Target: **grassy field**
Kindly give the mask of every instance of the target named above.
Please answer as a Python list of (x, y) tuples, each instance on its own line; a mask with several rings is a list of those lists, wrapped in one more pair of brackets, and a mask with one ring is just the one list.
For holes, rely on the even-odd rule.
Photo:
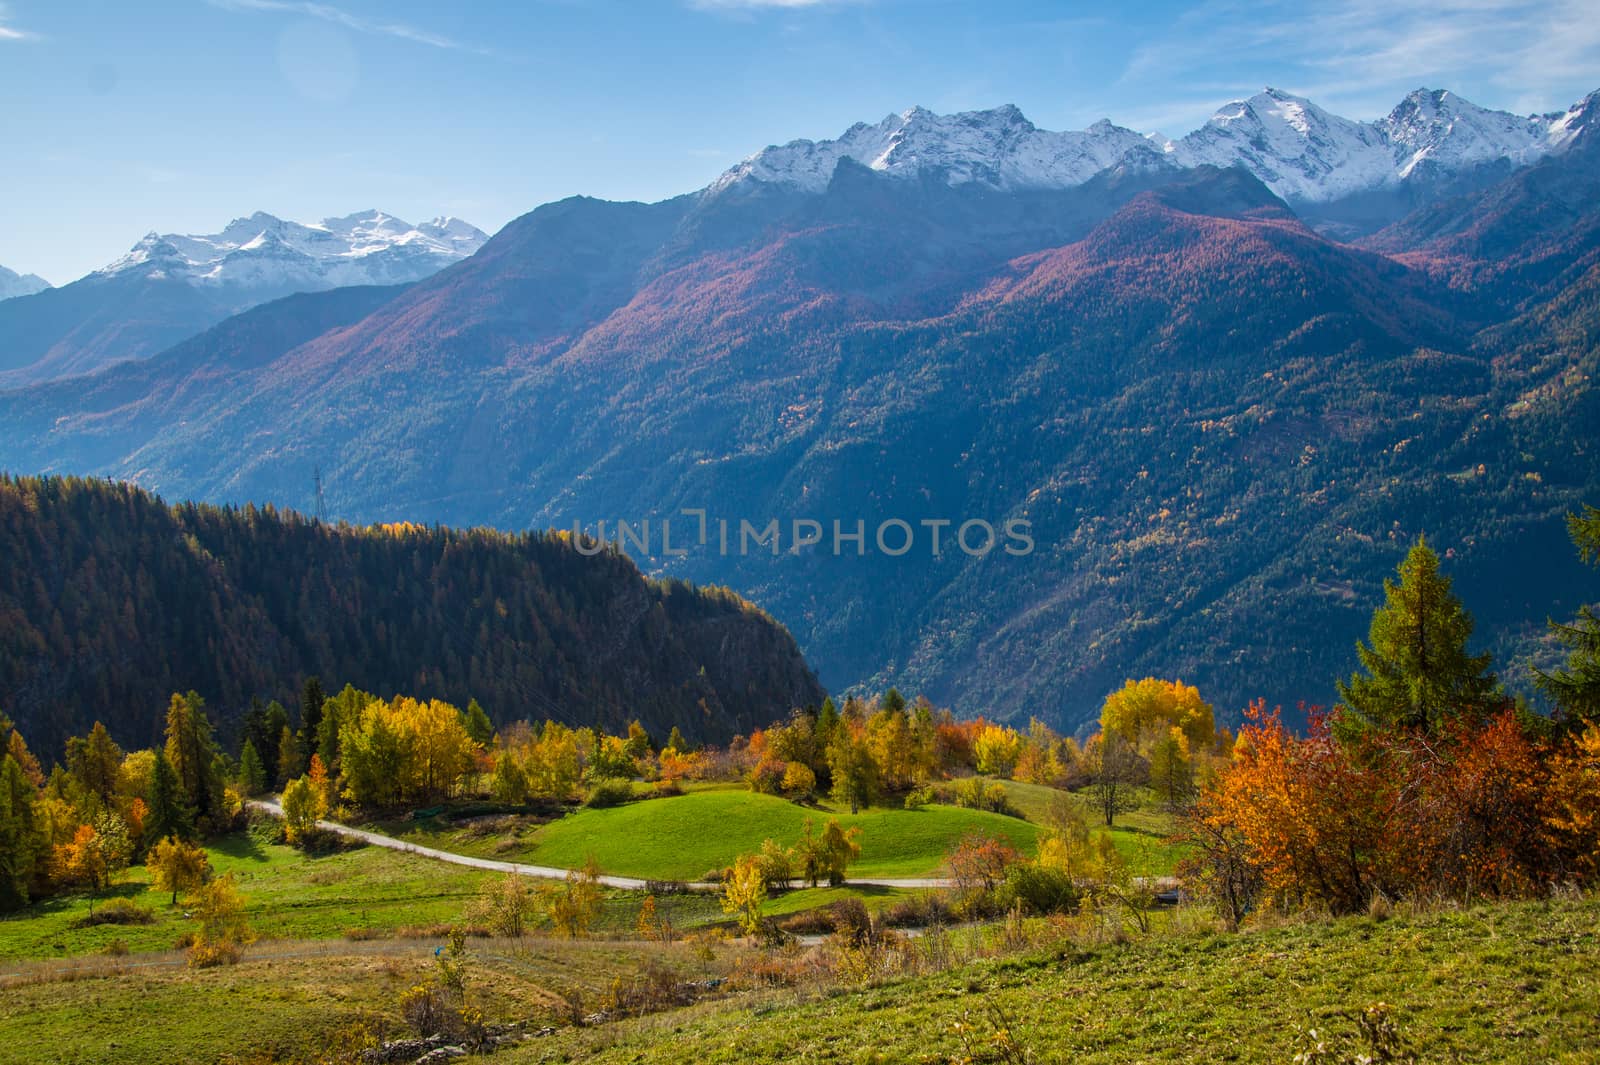
[[(206, 849), (217, 873), (234, 873), (247, 903), (248, 918), (258, 935), (268, 938), (336, 938), (353, 929), (386, 930), (458, 920), (467, 902), (480, 891), (486, 873), (370, 847), (314, 859), (286, 846), (264, 844), (244, 832), (213, 841)], [(90, 908), (82, 895), (53, 898), (0, 920), (0, 958), (46, 958), (98, 952), (117, 939), (134, 951), (167, 950), (191, 925), (165, 894), (149, 891), (145, 869), (136, 866), (96, 904), (111, 896), (130, 899), (154, 912), (157, 922), (151, 925), (72, 927)]]
[[(312, 940), (430, 929), (462, 921), (465, 910), (487, 881), (499, 875), (374, 847), (314, 859), (286, 846), (261, 843), (244, 832), (212, 842), (206, 850), (217, 873), (235, 873), (253, 931), (264, 939)], [(128, 899), (152, 911), (156, 922), (146, 925), (74, 927), (89, 911), (89, 900), (81, 895), (47, 899), (20, 913), (0, 917), (0, 969), (7, 960), (75, 957), (100, 953), (116, 940), (135, 953), (165, 951), (194, 926), (165, 894), (150, 891), (144, 868), (135, 866), (111, 890), (95, 897), (97, 907), (112, 898)], [(701, 895), (662, 900), (680, 929), (724, 918), (716, 901)], [(637, 893), (611, 892), (598, 927), (602, 931), (632, 930), (641, 898)]]
[[(1336, 1047), (1355, 1036), (1353, 1012), (1387, 1002), (1404, 1036), (1424, 1062), (1593, 1062), (1600, 1058), (1600, 905), (1589, 899), (1523, 903), (1402, 917), (1316, 922), (1239, 935), (1207, 933), (1087, 948), (1071, 947), (991, 962), (842, 995), (780, 997), (703, 1006), (689, 1016), (667, 1014), (609, 1026), (602, 1032), (570, 1031), (507, 1056), (510, 1062), (592, 1061), (601, 1063), (896, 1062), (1019, 1061), (1002, 1055), (998, 1029), (1007, 1031), (1014, 1050), (1037, 1062), (1287, 1062), (1296, 1053), (1299, 1028), (1315, 1027)], [(969, 1025), (976, 1055), (964, 1045), (959, 1024)]]
[[(557, 1025), (557, 1034), (495, 1056), (508, 1065), (573, 1061), (651, 1063), (1036, 1061), (1084, 1063), (1289, 1061), (1302, 1048), (1301, 1031), (1312, 1027), (1353, 1061), (1356, 1012), (1383, 1001), (1420, 1062), (1594, 1062), (1600, 1042), (1600, 902), (1590, 897), (1298, 924), (1239, 934), (1203, 931), (1087, 945), (1068, 940), (919, 977), (854, 990), (822, 987), (748, 989), (682, 1009), (585, 1028), (569, 1027), (564, 1000), (577, 995), (586, 1010), (600, 1007), (608, 989), (660, 966), (687, 980), (724, 976), (755, 955), (741, 945), (704, 941), (672, 945), (539, 939), (470, 941), (465, 971), (471, 1000), (488, 1020)], [(399, 998), (433, 969), (431, 944), (400, 940), (260, 943), (236, 966), (199, 971), (185, 969), (180, 958), (96, 959), (97, 971), (63, 974), (45, 963), (0, 987), (0, 1061), (121, 1064), (316, 1061), (363, 1035), (400, 1036)]]
[[(351, 1046), (364, 1032), (383, 1037), (404, 1037), (397, 1006), (400, 997), (433, 970), (432, 945), (406, 939), (369, 942), (285, 943), (253, 947), (239, 965), (200, 971), (184, 969), (181, 957), (138, 960), (139, 968), (120, 968), (116, 959), (104, 959), (97, 975), (52, 976), (47, 967), (27, 981), (0, 985), (0, 1065), (52, 1062), (61, 1065), (210, 1065), (217, 1062), (320, 1061)], [(616, 975), (637, 973), (646, 964), (667, 968), (690, 980), (723, 974), (729, 951), (684, 945), (530, 940), (471, 942), (466, 971), (471, 999), (489, 1021), (522, 1020), (536, 1025), (562, 1022), (566, 995), (597, 1004)]]
[(381, 827), (412, 841), (443, 849), (558, 867), (577, 867), (591, 854), (606, 873), (646, 878), (694, 880), (756, 849), (769, 837), (787, 845), (800, 838), (806, 818), (812, 819), (819, 833), (829, 817), (862, 829), (862, 859), (850, 870), (852, 876), (887, 878), (938, 876), (946, 854), (967, 832), (977, 830), (1004, 838), (1027, 854), (1037, 849), (1038, 828), (1023, 819), (938, 805), (915, 809), (871, 809), (855, 815), (830, 809), (808, 809), (782, 799), (741, 790), (697, 790), (678, 797), (644, 800), (604, 810), (584, 809), (512, 838), (461, 831), (444, 819)]
[[(1183, 854), (1182, 847), (1168, 841), (1177, 826), (1174, 816), (1162, 809), (1154, 795), (1147, 788), (1136, 791), (1139, 808), (1117, 814), (1110, 832), (1115, 847), (1133, 873), (1142, 876), (1170, 876)], [(1092, 831), (1105, 831), (1103, 818), (1093, 806), (1088, 792), (1065, 792), (1049, 786), (1009, 780), (998, 780), (1006, 791), (1008, 802), (1029, 821), (1038, 824), (1046, 823), (1046, 810), (1064, 794), (1073, 803)]]

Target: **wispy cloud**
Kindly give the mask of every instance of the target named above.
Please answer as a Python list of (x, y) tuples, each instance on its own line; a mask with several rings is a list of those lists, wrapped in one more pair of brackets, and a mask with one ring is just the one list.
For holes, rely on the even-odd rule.
[(25, 41), (37, 39), (37, 34), (17, 28), (11, 24), (11, 16), (7, 5), (0, 2), (0, 41)]
[(1457, 88), (1464, 81), (1506, 90), (1503, 98), (1476, 102), (1534, 111), (1565, 105), (1573, 83), (1600, 82), (1600, 20), (1594, 19), (1593, 0), (1435, 0), (1425, 5), (1397, 5), (1391, 0), (1348, 0), (1340, 4), (1309, 5), (1291, 0), (1247, 4), (1234, 0), (1206, 0), (1185, 12), (1168, 29), (1136, 50), (1118, 82), (1123, 90), (1146, 80), (1192, 82), (1249, 70), (1291, 71), (1282, 87), (1348, 110), (1377, 114), (1396, 102), (1396, 92), (1420, 87)]
[(338, 25), (357, 33), (392, 37), (435, 48), (485, 53), (485, 50), (468, 45), (443, 35), (403, 23), (376, 20), (357, 15), (332, 5), (304, 0), (206, 0), (211, 6), (226, 10), (289, 13), (322, 20)]

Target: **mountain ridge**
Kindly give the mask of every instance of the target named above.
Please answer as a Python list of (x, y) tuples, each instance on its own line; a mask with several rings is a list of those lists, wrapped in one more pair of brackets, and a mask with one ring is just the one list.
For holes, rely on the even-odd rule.
[(52, 287), (47, 281), (35, 274), (20, 274), (0, 265), (0, 301), (22, 296), (32, 295)]
[(1451, 173), (1504, 160), (1517, 167), (1564, 149), (1594, 120), (1599, 92), (1563, 111), (1522, 117), (1479, 107), (1446, 90), (1417, 89), (1380, 120), (1359, 122), (1334, 115), (1304, 98), (1269, 87), (1252, 97), (1226, 104), (1202, 127), (1175, 141), (1135, 132), (1103, 119), (1083, 131), (1045, 131), (1033, 125), (1015, 105), (941, 116), (917, 106), (873, 124), (859, 123), (834, 140), (799, 140), (762, 149), (728, 170), (705, 190), (706, 195), (725, 195), (750, 182), (783, 185), (814, 194), (821, 192), (842, 158), (897, 177), (937, 169), (952, 183), (980, 182), (1004, 189), (1072, 187), (1116, 165), (1243, 166), (1290, 204), (1323, 203), (1347, 196), (1391, 188), (1434, 172)]
[(423, 279), (477, 251), (488, 237), (459, 219), (441, 218), (416, 226), (373, 209), (311, 225), (289, 222), (261, 212), (233, 221), (219, 233), (207, 235), (149, 234), (118, 260), (72, 283), (0, 303), (0, 387), (15, 387), (92, 372), (118, 361), (143, 358), (168, 348), (233, 315), (287, 295), (346, 287), (404, 284)]

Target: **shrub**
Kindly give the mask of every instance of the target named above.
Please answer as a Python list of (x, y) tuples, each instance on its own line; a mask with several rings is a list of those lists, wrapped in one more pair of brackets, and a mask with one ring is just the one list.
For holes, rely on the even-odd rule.
[(820, 907), (792, 915), (784, 920), (780, 926), (784, 932), (794, 936), (813, 935), (825, 935), (833, 932), (835, 928), (833, 916), (827, 907)]
[(787, 766), (784, 762), (768, 757), (761, 761), (750, 770), (746, 777), (746, 783), (750, 790), (762, 794), (777, 795), (782, 793)]
[(453, 1029), (456, 1015), (445, 989), (435, 984), (429, 983), (415, 985), (400, 998), (400, 1012), (405, 1023), (422, 1038), (447, 1034)]
[(816, 778), (814, 772), (803, 762), (795, 761), (788, 764), (782, 779), (782, 789), (785, 795), (792, 800), (797, 801), (809, 798), (816, 790)]
[(148, 925), (155, 922), (154, 913), (128, 900), (122, 899), (113, 899), (100, 906), (98, 910), (74, 921), (72, 926), (80, 928), (104, 925)]
[(294, 844), (304, 853), (313, 857), (322, 857), (367, 846), (365, 841), (345, 836), (333, 830), (318, 826), (314, 826), (301, 831)]
[(601, 809), (623, 805), (635, 799), (632, 781), (618, 778), (604, 778), (597, 781), (591, 786), (585, 799), (584, 805), (590, 808)]
[(883, 911), (879, 919), (885, 927), (896, 928), (935, 927), (949, 923), (953, 916), (950, 906), (944, 898), (934, 893), (929, 893), (898, 900)]
[(202, 925), (189, 950), (189, 963), (192, 967), (201, 968), (234, 963), (241, 957), (243, 948), (255, 939), (245, 916), (244, 899), (237, 891), (233, 874), (229, 873), (206, 884), (199, 890), (196, 909)]
[(977, 777), (968, 777), (955, 781), (952, 794), (955, 805), (966, 808), (986, 811), (1015, 816), (1017, 811), (1011, 806), (1005, 786), (997, 782), (989, 782)]
[(857, 898), (847, 898), (836, 901), (828, 907), (829, 914), (834, 933), (844, 941), (852, 945), (859, 945), (871, 938), (874, 930), (872, 919), (863, 902)]
[(1005, 879), (997, 892), (997, 903), (1007, 909), (1018, 906), (1030, 913), (1041, 915), (1073, 912), (1078, 906), (1080, 894), (1072, 878), (1060, 870), (1043, 866), (1035, 862), (1018, 862), (1006, 870)]

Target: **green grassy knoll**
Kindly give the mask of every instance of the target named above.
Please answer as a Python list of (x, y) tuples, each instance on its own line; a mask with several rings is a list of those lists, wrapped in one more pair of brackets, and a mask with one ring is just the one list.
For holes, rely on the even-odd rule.
[(938, 876), (946, 853), (969, 831), (983, 831), (1006, 839), (1027, 854), (1036, 848), (1038, 828), (1017, 818), (945, 806), (930, 806), (914, 810), (873, 808), (854, 815), (829, 808), (809, 809), (779, 798), (738, 790), (697, 790), (681, 796), (643, 800), (608, 809), (582, 809), (550, 823), (509, 836), (477, 836), (440, 822), (413, 824), (403, 837), (438, 848), (564, 868), (579, 866), (592, 854), (606, 873), (644, 878), (693, 880), (756, 849), (769, 837), (789, 846), (799, 839), (809, 817), (819, 833), (830, 818), (862, 829), (862, 856), (849, 875), (884, 879)]

